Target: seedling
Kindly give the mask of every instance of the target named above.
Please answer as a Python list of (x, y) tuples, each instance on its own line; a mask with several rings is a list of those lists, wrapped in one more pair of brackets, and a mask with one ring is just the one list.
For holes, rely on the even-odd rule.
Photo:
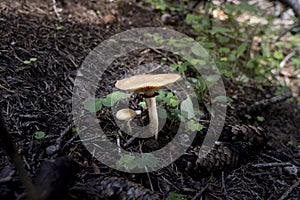
[(37, 139), (43, 139), (45, 136), (45, 132), (41, 131), (37, 131), (36, 133), (35, 131), (34, 137)]
[(120, 167), (122, 166), (131, 170), (135, 168), (139, 168), (144, 169), (145, 167), (149, 167), (152, 168), (156, 166), (158, 162), (157, 158), (151, 153), (144, 153), (141, 157), (137, 157), (130, 155), (124, 155), (121, 159), (117, 161), (116, 165)]
[(257, 116), (257, 118), (256, 118), (258, 122), (263, 122), (265, 120), (263, 116)]
[(31, 58), (28, 60), (23, 61), (24, 64), (31, 64), (33, 62), (37, 61), (37, 58), (33, 58), (35, 57)]
[(193, 120), (191, 120), (187, 122), (185, 127), (187, 130), (194, 131), (201, 131), (203, 129), (203, 125), (198, 123)]

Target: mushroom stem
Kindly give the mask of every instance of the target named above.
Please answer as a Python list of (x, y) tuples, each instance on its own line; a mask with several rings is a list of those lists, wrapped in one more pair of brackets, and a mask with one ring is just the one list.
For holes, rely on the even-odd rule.
[(126, 128), (128, 132), (128, 133), (132, 133), (132, 129), (130, 123), (131, 120), (128, 120), (126, 123)]
[(152, 98), (145, 98), (145, 100), (147, 107), (149, 119), (149, 123), (150, 131), (151, 135), (155, 135), (155, 138), (157, 141), (158, 137), (158, 117), (156, 103), (155, 97), (150, 97)]

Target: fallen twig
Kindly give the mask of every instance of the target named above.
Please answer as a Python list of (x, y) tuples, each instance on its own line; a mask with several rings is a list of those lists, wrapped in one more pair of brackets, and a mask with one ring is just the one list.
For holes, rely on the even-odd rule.
[(248, 113), (260, 112), (263, 109), (273, 104), (274, 104), (285, 101), (287, 99), (291, 97), (292, 97), (292, 95), (291, 91), (288, 91), (281, 94), (268, 99), (264, 99), (260, 101), (254, 103), (247, 108), (245, 112), (241, 112), (241, 114), (239, 115), (243, 116)]
[(222, 188), (224, 192), (224, 198), (225, 200), (229, 199), (228, 193), (226, 188), (224, 171), (223, 170), (221, 174), (222, 180)]
[(298, 187), (300, 183), (300, 179), (292, 185), (279, 199), (279, 200), (283, 200), (287, 198), (287, 197), (292, 191), (294, 189)]
[(200, 198), (204, 191), (208, 188), (208, 184), (206, 184), (205, 187), (204, 187), (200, 190), (201, 191), (197, 193), (192, 199), (193, 200), (200, 199)]
[(293, 165), (289, 162), (283, 162), (285, 163), (278, 162), (275, 162), (271, 163), (261, 163), (251, 165), (254, 167), (259, 167), (257, 168), (262, 167), (275, 167), (284, 166), (288, 166)]
[(68, 125), (60, 134), (60, 135), (56, 140), (57, 146), (58, 144), (58, 149), (60, 149), (63, 139), (64, 136), (71, 131), (73, 126), (72, 123)]
[(138, 135), (139, 137), (139, 133), (137, 133), (131, 137), (124, 145), (124, 148), (127, 148), (137, 137)]
[(280, 33), (278, 37), (274, 40), (273, 39), (272, 43), (276, 43), (277, 42), (285, 35), (290, 32), (294, 29), (298, 27), (300, 27), (300, 24), (298, 23), (297, 23), (293, 25), (289, 28)]
[(53, 5), (53, 9), (58, 19), (61, 21), (62, 19), (59, 13), (58, 12), (56, 5), (57, 5), (56, 2), (56, 0), (52, 0)]

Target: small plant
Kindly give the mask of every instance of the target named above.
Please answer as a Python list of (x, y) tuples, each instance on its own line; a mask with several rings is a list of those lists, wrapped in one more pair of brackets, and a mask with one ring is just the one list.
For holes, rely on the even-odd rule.
[(28, 60), (24, 60), (23, 63), (26, 64), (31, 64), (33, 62), (37, 61), (37, 58), (31, 57), (33, 58), (31, 58)]
[[(185, 130), (190, 131), (201, 131), (203, 128), (202, 124), (198, 123), (195, 119), (196, 115), (194, 108), (193, 102), (189, 96), (184, 100), (180, 103), (178, 97), (171, 92), (169, 92), (159, 91), (159, 95), (156, 96), (156, 100), (159, 106), (167, 106), (168, 108), (169, 114), (168, 112), (167, 116), (170, 120), (174, 119), (174, 117), (184, 123)], [(180, 105), (180, 110), (179, 108)], [(196, 113), (199, 114), (201, 113)]]
[(41, 131), (37, 131), (37, 133), (36, 131), (34, 135), (35, 139), (38, 139), (39, 140), (44, 138), (45, 136), (45, 132)]
[(77, 127), (72, 127), (71, 131), (74, 136), (78, 131), (80, 129)]
[(130, 97), (131, 95), (129, 94), (117, 91), (109, 94), (108, 94), (106, 98), (95, 98), (88, 101), (84, 104), (84, 108), (89, 111), (92, 112), (96, 112), (102, 109), (103, 106), (110, 107), (111, 107), (120, 100), (122, 99), (126, 99)]
[(149, 3), (153, 4), (156, 10), (165, 11), (168, 7), (167, 3), (163, 0), (146, 0), (147, 3)]
[(178, 97), (171, 92), (166, 93), (162, 91), (159, 91), (159, 93), (156, 97), (156, 101), (162, 103), (160, 104), (165, 104), (172, 107), (175, 107), (179, 105), (179, 101)]
[(119, 167), (123, 167), (122, 166), (131, 170), (135, 168), (138, 168), (145, 169), (143, 168), (148, 167), (152, 168), (156, 166), (158, 161), (156, 157), (151, 153), (144, 153), (141, 157), (137, 157), (130, 155), (124, 155), (121, 159), (117, 161), (116, 165)]
[(130, 170), (131, 170), (137, 167), (137, 164), (135, 158), (136, 160), (135, 156), (129, 155), (124, 155), (121, 159), (117, 161), (116, 165), (119, 167), (123, 166), (124, 167), (129, 169)]
[(180, 62), (175, 63), (170, 65), (170, 69), (173, 71), (178, 70), (178, 72), (182, 73), (186, 71), (188, 66), (188, 63), (179, 61)]
[(245, 116), (245, 118), (249, 120), (252, 119), (251, 115), (247, 114), (243, 115)]
[(168, 195), (167, 200), (187, 200), (187, 196), (185, 195), (179, 194), (172, 192), (171, 191)]
[(263, 116), (257, 116), (257, 118), (256, 118), (258, 122), (263, 122), (265, 120)]
[(201, 131), (203, 129), (203, 125), (199, 123), (194, 121), (195, 120), (191, 120), (187, 122), (185, 127), (187, 131), (188, 130), (189, 132), (189, 130), (192, 131)]

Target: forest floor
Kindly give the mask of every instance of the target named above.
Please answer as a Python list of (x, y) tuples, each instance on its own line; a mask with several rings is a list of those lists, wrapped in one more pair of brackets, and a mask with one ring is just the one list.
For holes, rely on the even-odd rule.
[[(77, 173), (62, 194), (63, 199), (91, 199), (94, 189), (92, 184), (86, 186), (87, 179), (102, 176), (112, 176), (127, 179), (160, 193), (166, 198), (170, 192), (184, 195), (188, 199), (278, 199), (282, 197), (286, 199), (300, 199), (300, 106), (295, 97), (279, 103), (271, 105), (257, 113), (250, 120), (238, 114), (255, 102), (275, 96), (277, 86), (273, 84), (259, 84), (255, 82), (242, 83), (228, 78), (223, 78), (227, 94), (233, 100), (228, 107), (227, 117), (232, 124), (250, 124), (263, 127), (271, 134), (268, 143), (260, 153), (256, 155), (247, 163), (236, 169), (226, 171), (223, 177), (219, 175), (212, 175), (199, 179), (194, 179), (188, 175), (180, 175), (174, 171), (172, 166), (147, 174), (130, 174), (111, 169), (93, 158), (78, 141), (72, 130), (72, 90), (77, 71), (90, 51), (103, 41), (114, 35), (123, 31), (138, 27), (163, 27), (164, 25), (160, 18), (161, 14), (134, 2), (122, 1), (122, 3), (104, 3), (104, 1), (79, 1), (75, 4), (65, 0), (65, 3), (57, 2), (59, 17), (55, 13), (51, 1), (31, 0), (33, 1), (0, 1), (0, 98), (1, 110), (4, 114), (10, 132), (29, 173), (34, 179), (42, 161), (56, 158), (60, 156), (70, 156), (77, 159), (83, 169)], [(112, 91), (115, 81), (128, 69), (133, 68), (142, 61), (157, 63), (165, 56), (151, 50), (147, 51), (137, 51), (116, 61), (110, 75), (97, 92), (98, 97), (103, 97)], [(1, 148), (0, 153), (0, 199), (23, 199), (24, 189), (12, 164), (5, 153)], [(187, 34), (193, 36), (187, 26), (177, 26), (168, 27)], [(38, 139), (33, 136), (38, 130), (46, 133), (45, 138)], [(23, 62), (31, 58), (37, 58), (29, 63)], [(255, 120), (256, 117), (263, 117), (263, 121)], [(51, 150), (59, 143), (59, 149)]]

